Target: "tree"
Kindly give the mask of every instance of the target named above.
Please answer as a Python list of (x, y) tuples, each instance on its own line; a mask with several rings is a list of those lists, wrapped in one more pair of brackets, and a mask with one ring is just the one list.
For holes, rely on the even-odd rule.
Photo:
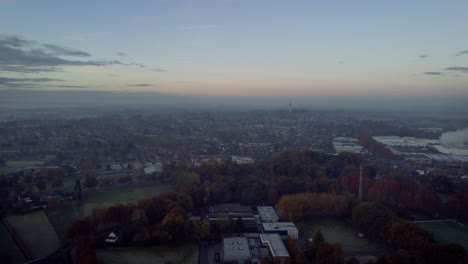
[(316, 256), (315, 263), (320, 264), (340, 264), (344, 263), (344, 255), (341, 244), (340, 243), (336, 243), (332, 245), (327, 243), (328, 242), (324, 242), (322, 243), (321, 243), (318, 249)]
[(61, 177), (56, 177), (52, 182), (52, 186), (57, 188), (59, 187), (63, 187), (63, 178)]
[(325, 242), (325, 240), (322, 233), (320, 229), (318, 230), (317, 230), (314, 236), (312, 243), (309, 243), (309, 245), (307, 247), (305, 252), (304, 252), (307, 258), (311, 261), (315, 260), (316, 255), (319, 248), (321, 244)]
[(99, 264), (99, 261), (96, 254), (93, 248), (94, 242), (93, 236), (94, 228), (91, 222), (87, 220), (77, 220), (71, 224), (67, 229), (66, 233), (68, 238), (72, 240), (72, 245), (71, 254), (73, 263)]
[(204, 239), (208, 237), (210, 233), (210, 228), (209, 221), (205, 218), (203, 218), (199, 220), (197, 219), (193, 221), (192, 222), (193, 228), (196, 234), (202, 239)]
[(438, 174), (430, 180), (430, 186), (432, 190), (443, 193), (450, 194), (454, 192), (454, 185), (452, 180), (445, 175), (441, 174)]
[(97, 178), (93, 175), (87, 175), (85, 178), (84, 185), (89, 188), (92, 188), (97, 186)]
[(46, 189), (47, 187), (46, 182), (42, 179), (40, 179), (36, 184), (37, 188), (41, 191)]

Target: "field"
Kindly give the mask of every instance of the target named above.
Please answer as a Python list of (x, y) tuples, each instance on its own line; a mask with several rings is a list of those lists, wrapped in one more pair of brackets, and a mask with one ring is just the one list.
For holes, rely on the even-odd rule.
[(173, 185), (154, 185), (156, 186), (144, 187), (134, 187), (136, 188), (129, 187), (124, 189), (120, 189), (97, 190), (87, 191), (83, 193), (84, 203), (84, 209), (85, 215), (89, 215), (93, 209), (98, 208), (107, 208), (115, 204), (120, 203), (125, 203), (136, 202), (141, 199), (145, 198), (149, 198), (165, 192), (173, 191)]
[(425, 222), (413, 223), (416, 225), (430, 232), (434, 235), (434, 239), (438, 242), (444, 243), (447, 242), (451, 242), (458, 243), (465, 247), (466, 250), (468, 250), (468, 228), (466, 227), (451, 221), (443, 221), (439, 222)]
[(21, 252), (14, 241), (11, 237), (4, 225), (0, 222), (0, 258), (2, 263), (12, 263), (10, 264), (19, 263), (24, 263), (25, 259)]
[(312, 238), (317, 230), (320, 229), (323, 234), (326, 241), (330, 243), (340, 242), (345, 253), (350, 254), (364, 252), (371, 252), (378, 256), (386, 253), (389, 249), (386, 246), (373, 242), (366, 238), (362, 238), (358, 237), (357, 232), (347, 223), (344, 220), (332, 218), (315, 218), (297, 223), (298, 228), (302, 231), (307, 238)]
[(42, 257), (56, 250), (60, 247), (60, 241), (54, 229), (50, 223), (46, 215), (43, 211), (36, 211), (36, 212), (20, 215), (13, 215), (6, 218), (10, 225), (14, 227), (17, 233), (22, 239), (31, 252), (34, 258)]
[(14, 169), (19, 169), (27, 167), (37, 166), (41, 166), (44, 162), (43, 160), (19, 160), (17, 161), (7, 161), (6, 163), (6, 167)]
[(66, 207), (55, 208), (47, 211), (47, 215), (51, 224), (56, 232), (61, 241), (66, 241), (66, 231), (68, 226), (75, 220), (81, 219), (80, 205), (71, 205)]
[(189, 243), (175, 247), (159, 246), (136, 248), (118, 248), (98, 249), (97, 252), (98, 257), (103, 264), (114, 264), (137, 263), (143, 264), (148, 263), (177, 264), (187, 264), (198, 263), (198, 246), (194, 243)]

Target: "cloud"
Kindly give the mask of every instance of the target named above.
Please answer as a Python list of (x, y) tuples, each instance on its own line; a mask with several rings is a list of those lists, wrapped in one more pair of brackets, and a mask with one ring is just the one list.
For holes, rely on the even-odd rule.
[(60, 71), (61, 67), (68, 66), (99, 66), (120, 65), (146, 67), (144, 65), (136, 63), (126, 63), (116, 60), (111, 61), (101, 60), (78, 60), (61, 58), (62, 56), (71, 57), (91, 57), (91, 54), (83, 51), (75, 50), (50, 44), (42, 44), (36, 41), (27, 40), (16, 36), (4, 36), (0, 35), (0, 70), (4, 71), (26, 73), (49, 72), (54, 71)]
[(52, 87), (63, 88), (91, 88), (96, 86), (92, 86), (76, 85), (55, 85)]
[(64, 81), (60, 79), (42, 78), (16, 78), (0, 77), (0, 87), (5, 88), (36, 88), (41, 87), (41, 84), (43, 83), (61, 81)]
[(107, 76), (114, 77), (118, 76), (119, 75), (111, 74), (107, 74)]
[(456, 52), (456, 56), (464, 55), (467, 54), (468, 56), (468, 50), (463, 50), (465, 51), (461, 51), (457, 53)]
[(43, 46), (51, 52), (51, 54), (58, 56), (67, 56), (86, 57), (91, 57), (91, 55), (89, 53), (81, 51), (69, 49), (51, 44), (43, 44)]
[(445, 75), (441, 72), (426, 72), (423, 74), (430, 75)]
[(458, 71), (462, 73), (468, 73), (468, 67), (455, 66), (451, 67), (448, 67), (443, 70), (452, 71)]
[(116, 55), (121, 56), (126, 56), (126, 54), (122, 52), (117, 52)]
[(140, 83), (142, 84), (131, 84), (126, 86), (133, 87), (146, 87), (155, 86), (155, 85), (144, 83)]
[(0, 64), (0, 71), (7, 72), (26, 73), (30, 73), (49, 72), (62, 72), (64, 71), (60, 69), (55, 67), (36, 67), (38, 68), (32, 67), (23, 66), (5, 65), (1, 65), (1, 61)]
[(191, 30), (208, 29), (214, 29), (221, 28), (220, 26), (216, 25), (195, 25), (193, 26), (187, 26), (179, 27), (176, 29), (181, 30)]
[(419, 58), (427, 58), (430, 56), (426, 55), (422, 54), (424, 55), (419, 55)]
[(153, 71), (162, 72), (167, 72), (167, 70), (163, 69), (153, 68), (149, 70)]

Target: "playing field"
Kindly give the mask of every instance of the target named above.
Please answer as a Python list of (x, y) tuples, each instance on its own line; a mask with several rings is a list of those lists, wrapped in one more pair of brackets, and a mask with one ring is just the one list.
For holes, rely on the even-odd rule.
[(61, 239), (62, 243), (66, 242), (66, 232), (67, 228), (73, 221), (81, 219), (81, 213), (79, 205), (72, 205), (65, 207), (55, 208), (47, 211), (47, 215), (51, 224), (56, 232), (59, 238)]
[(1, 263), (12, 263), (10, 264), (19, 263), (24, 263), (25, 259), (21, 252), (14, 241), (11, 237), (4, 225), (0, 221), (0, 257)]
[(10, 225), (14, 228), (31, 252), (34, 258), (42, 257), (58, 249), (61, 244), (59, 239), (54, 229), (50, 223), (45, 213), (42, 210), (31, 213), (19, 215), (11, 215), (6, 218)]
[(366, 238), (360, 238), (357, 231), (353, 229), (350, 225), (343, 220), (334, 218), (315, 218), (313, 219), (307, 220), (297, 223), (298, 228), (302, 231), (307, 238), (313, 238), (316, 231), (320, 229), (326, 241), (330, 243), (333, 243), (340, 242), (345, 253), (371, 252), (378, 256), (386, 253), (390, 250), (386, 246), (372, 241)]
[(136, 202), (141, 199), (153, 197), (165, 192), (169, 192), (173, 190), (173, 185), (155, 185), (155, 186), (118, 189), (99, 190), (87, 191), (83, 193), (84, 203), (84, 209), (85, 215), (89, 215), (93, 209), (98, 208), (107, 208), (115, 204), (120, 203), (125, 203)]
[(120, 248), (98, 249), (97, 252), (98, 257), (103, 264), (114, 264), (137, 263), (141, 264), (152, 263), (190, 264), (198, 262), (198, 248), (196, 243), (190, 243), (174, 247), (160, 246), (156, 246), (136, 248)]
[(430, 232), (434, 235), (434, 239), (438, 242), (443, 242), (441, 243), (450, 242), (458, 243), (465, 247), (466, 250), (468, 250), (468, 227), (458, 224), (452, 221), (439, 221), (437, 222), (419, 222), (413, 223), (416, 225)]

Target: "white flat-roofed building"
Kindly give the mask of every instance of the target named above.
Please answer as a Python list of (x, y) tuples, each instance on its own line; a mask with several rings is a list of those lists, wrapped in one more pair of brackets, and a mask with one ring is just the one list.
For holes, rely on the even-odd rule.
[(274, 223), (262, 223), (263, 232), (267, 234), (271, 234), (275, 233), (279, 235), (284, 237), (289, 235), (292, 239), (297, 240), (298, 238), (298, 230), (294, 223), (290, 222), (278, 222)]
[(336, 151), (336, 153), (346, 152), (357, 153), (364, 153), (365, 149), (358, 143), (358, 139), (354, 138), (342, 137), (336, 137), (338, 138), (334, 138), (332, 143), (335, 151)]
[(261, 220), (264, 223), (274, 223), (279, 221), (279, 218), (275, 210), (272, 206), (258, 206), (257, 209), (259, 213)]
[(273, 259), (278, 258), (280, 259), (280, 263), (286, 263), (287, 259), (289, 258), (289, 254), (281, 238), (278, 234), (260, 234), (260, 238), (263, 245), (264, 246), (268, 247), (271, 255)]
[(221, 259), (222, 263), (250, 263), (252, 258), (249, 245), (246, 237), (231, 237), (223, 239), (222, 244)]

